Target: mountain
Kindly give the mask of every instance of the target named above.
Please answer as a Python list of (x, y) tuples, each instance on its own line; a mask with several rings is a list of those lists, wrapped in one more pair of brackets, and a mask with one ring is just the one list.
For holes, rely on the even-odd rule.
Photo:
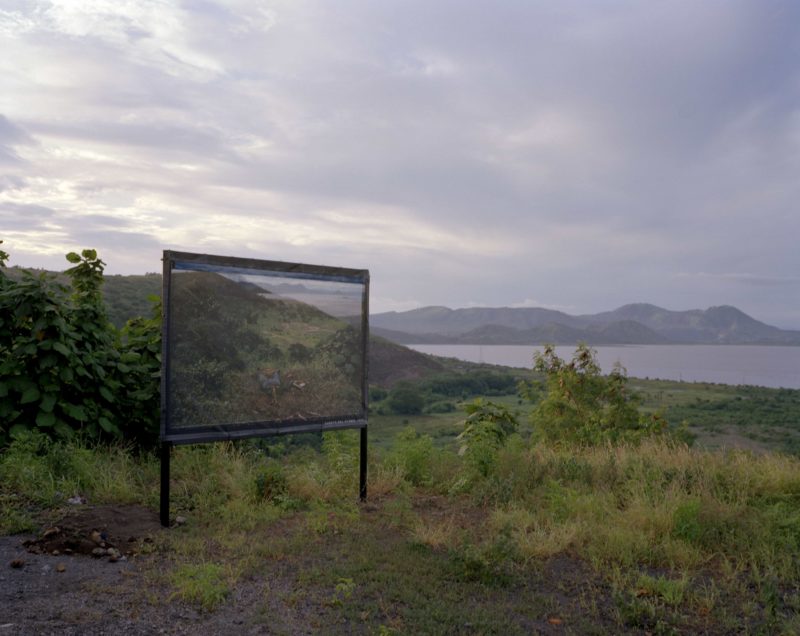
[(596, 345), (625, 344), (747, 344), (800, 345), (800, 331), (782, 330), (759, 321), (732, 306), (711, 307), (705, 310), (672, 311), (649, 304), (638, 303), (623, 306), (611, 311), (594, 314), (573, 316), (562, 312), (540, 308), (483, 308), (451, 309), (444, 307), (425, 307), (405, 312), (389, 312), (372, 315), (370, 321), (371, 331), (393, 341), (405, 344), (534, 344), (549, 343), (573, 345), (581, 341)]

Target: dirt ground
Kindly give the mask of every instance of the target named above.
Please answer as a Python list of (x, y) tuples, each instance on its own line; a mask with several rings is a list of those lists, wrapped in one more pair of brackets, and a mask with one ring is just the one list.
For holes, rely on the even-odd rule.
[[(204, 614), (179, 601), (168, 598), (172, 590), (159, 588), (148, 574), (161, 556), (147, 553), (147, 546), (162, 530), (156, 513), (140, 506), (92, 506), (80, 505), (37, 535), (0, 536), (0, 636), (33, 635), (56, 635), (233, 634), (269, 633), (263, 625), (247, 625), (246, 613), (240, 609), (248, 607), (247, 590), (237, 592), (241, 597), (213, 614)], [(250, 591), (256, 593), (256, 585)]]
[[(336, 558), (333, 544), (348, 534), (327, 536), (320, 542), (326, 549), (317, 553), (313, 544), (292, 559), (276, 558), (234, 587), (226, 601), (210, 613), (174, 597), (174, 589), (163, 574), (172, 570), (174, 556), (157, 547), (164, 544), (158, 534), (174, 530), (162, 530), (156, 512), (139, 506), (92, 506), (79, 504), (52, 523), (44, 523), (38, 535), (0, 537), (0, 636), (23, 635), (143, 635), (162, 634), (215, 636), (228, 635), (283, 634), (287, 635), (377, 633), (373, 623), (348, 621), (325, 609), (327, 602), (308, 578), (308, 573)], [(578, 559), (563, 554), (541, 563), (518, 591), (541, 605), (538, 618), (511, 616), (518, 627), (525, 625), (531, 634), (649, 633), (639, 628), (621, 629), (615, 617), (615, 607), (608, 583)], [(684, 616), (683, 628), (673, 633), (738, 633)], [(430, 519), (445, 512), (439, 497), (427, 497), (415, 501), (415, 512)], [(388, 551), (402, 548), (408, 538), (378, 524), (382, 543)], [(465, 625), (449, 625), (443, 633), (483, 633)], [(375, 568), (395, 568), (392, 561), (377, 555)], [(508, 592), (500, 589), (486, 591), (505, 604)], [(292, 534), (292, 525), (277, 524), (274, 532)], [(372, 505), (364, 514), (380, 515), (379, 506)], [(463, 519), (466, 526), (480, 523), (479, 519)], [(564, 616), (564, 625), (549, 614)]]
[(353, 625), (326, 625), (313, 601), (292, 603), (291, 608), (282, 600), (296, 592), (297, 578), (296, 565), (282, 562), (271, 563), (269, 571), (249, 579), (246, 584), (237, 586), (225, 603), (212, 612), (205, 612), (172, 596), (174, 590), (154, 576), (170, 556), (148, 547), (164, 532), (154, 511), (138, 506), (97, 506), (79, 505), (53, 523), (45, 523), (38, 535), (0, 536), (0, 636), (23, 635), (117, 635), (186, 634), (210, 636), (234, 634), (283, 634), (352, 633)]

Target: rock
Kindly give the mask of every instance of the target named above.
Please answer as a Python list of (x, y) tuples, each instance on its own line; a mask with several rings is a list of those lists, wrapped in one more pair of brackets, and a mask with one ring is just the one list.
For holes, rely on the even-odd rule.
[(24, 566), (25, 562), (22, 558), (17, 558), (12, 560), (9, 564), (11, 568), (18, 569), (22, 568)]
[(66, 568), (66, 566), (62, 563), (58, 563), (56, 566), (56, 572), (61, 573), (65, 572)]
[(98, 558), (106, 555), (106, 550), (103, 548), (97, 547), (92, 550), (91, 555), (94, 557)]
[(56, 526), (49, 528), (43, 533), (42, 538), (47, 539), (51, 538), (57, 535), (61, 532), (60, 528)]
[(93, 542), (99, 545), (102, 543), (102, 538), (100, 532), (96, 530), (94, 530), (90, 533), (89, 537)]
[(175, 519), (175, 525), (177, 526), (184, 525), (187, 521), (186, 517), (181, 516), (177, 516)]

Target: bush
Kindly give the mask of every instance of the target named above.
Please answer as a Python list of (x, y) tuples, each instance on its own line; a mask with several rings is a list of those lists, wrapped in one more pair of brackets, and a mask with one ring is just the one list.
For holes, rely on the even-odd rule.
[(432, 479), (433, 462), (435, 451), (432, 438), (428, 435), (419, 435), (413, 427), (409, 426), (397, 436), (391, 453), (387, 459), (388, 466), (399, 468), (404, 478), (412, 484), (417, 486), (430, 484)]
[(66, 258), (74, 266), (66, 271), (71, 281), (70, 287), (60, 284), (53, 275), (24, 273), (19, 281), (12, 280), (4, 273), (7, 253), (0, 251), (0, 448), (14, 437), (31, 430), (38, 430), (53, 438), (67, 439), (77, 432), (92, 439), (130, 438), (140, 443), (154, 443), (158, 436), (158, 373), (160, 369), (160, 331), (155, 317), (151, 323), (132, 324), (121, 334), (108, 321), (100, 292), (105, 264), (94, 250), (84, 250), (81, 255), (69, 253)]
[(664, 433), (667, 427), (664, 419), (657, 414), (645, 415), (638, 412), (639, 397), (628, 388), (625, 369), (618, 363), (608, 376), (603, 376), (595, 359), (595, 351), (581, 343), (569, 363), (556, 356), (553, 345), (546, 345), (542, 353), (536, 352), (534, 369), (545, 377), (540, 384), (533, 383), (523, 386), (523, 393), (537, 405), (531, 415), (535, 433), (540, 437), (553, 441), (564, 441), (583, 444), (595, 444), (609, 442), (636, 442), (647, 436)]
[(421, 414), (425, 403), (425, 398), (424, 394), (414, 387), (405, 383), (401, 383), (391, 390), (386, 400), (386, 406), (391, 413), (402, 415), (416, 415)]
[(479, 398), (464, 406), (467, 416), (463, 423), (464, 429), (457, 438), (460, 443), (459, 454), (464, 455), (467, 461), (481, 476), (486, 477), (491, 473), (496, 462), (498, 450), (503, 446), (510, 435), (517, 431), (518, 425), (515, 417), (510, 413), (506, 407)]

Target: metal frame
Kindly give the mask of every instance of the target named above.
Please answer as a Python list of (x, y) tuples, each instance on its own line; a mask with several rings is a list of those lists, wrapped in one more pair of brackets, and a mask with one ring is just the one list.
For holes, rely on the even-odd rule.
[[(369, 311), (369, 271), (345, 268), (193, 253), (165, 250), (163, 254), (161, 398), (161, 478), (160, 519), (163, 526), (169, 526), (169, 491), (171, 446), (176, 445), (231, 440), (295, 433), (314, 432), (352, 428), (360, 428), (360, 464), (359, 497), (365, 501), (367, 493), (367, 442)], [(171, 315), (170, 311), (171, 277), (173, 269), (185, 269), (197, 271), (258, 272), (291, 278), (363, 284), (361, 333), (363, 362), (361, 413), (329, 416), (310, 421), (264, 420), (231, 424), (222, 423), (212, 427), (181, 427), (179, 433), (169, 427), (170, 373), (170, 347)]]

